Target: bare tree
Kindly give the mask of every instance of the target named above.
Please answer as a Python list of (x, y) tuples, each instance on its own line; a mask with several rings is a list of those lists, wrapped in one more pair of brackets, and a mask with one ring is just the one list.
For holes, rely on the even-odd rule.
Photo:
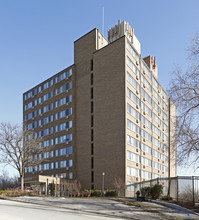
[(119, 195), (123, 194), (122, 193), (122, 190), (124, 190), (125, 184), (125, 183), (122, 179), (121, 177), (115, 177), (114, 180), (113, 184), (114, 186), (118, 191)]
[[(178, 148), (178, 157), (177, 159), (179, 164), (189, 165), (194, 164), (199, 161), (199, 38), (197, 34), (193, 40), (190, 48), (189, 49), (190, 56), (189, 56), (191, 64), (188, 68), (188, 71), (184, 72), (179, 68), (172, 72), (173, 77), (169, 91), (170, 96), (172, 100), (177, 107), (178, 112), (177, 116), (176, 135), (176, 140)], [(175, 138), (172, 139), (175, 140)]]
[(24, 187), (24, 178), (25, 168), (30, 166), (34, 166), (40, 164), (42, 159), (37, 156), (37, 155), (42, 152), (50, 150), (46, 148), (42, 148), (40, 143), (41, 139), (36, 137), (32, 131), (29, 131), (20, 127), (16, 125), (12, 125), (8, 123), (0, 123), (0, 163), (3, 163), (11, 166), (17, 170), (19, 174), (21, 182), (21, 190), (23, 193)]

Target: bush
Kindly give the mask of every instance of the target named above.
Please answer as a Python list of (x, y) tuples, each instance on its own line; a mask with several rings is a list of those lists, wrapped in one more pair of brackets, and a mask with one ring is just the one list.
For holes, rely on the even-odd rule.
[(151, 188), (150, 192), (152, 199), (156, 199), (160, 198), (161, 194), (162, 196), (163, 190), (163, 186), (158, 184), (157, 184), (152, 187)]
[(158, 184), (155, 185), (151, 187), (143, 187), (141, 190), (142, 194), (144, 193), (142, 192), (147, 192), (147, 196), (153, 198), (151, 199), (156, 199), (160, 198), (161, 194), (162, 196), (163, 190), (163, 186)]
[(101, 190), (93, 190), (92, 192), (91, 190), (91, 195), (89, 196), (96, 197), (100, 197), (102, 193), (101, 194)]
[(114, 190), (106, 190), (105, 192), (105, 196), (108, 197), (113, 197), (118, 196), (118, 191)]

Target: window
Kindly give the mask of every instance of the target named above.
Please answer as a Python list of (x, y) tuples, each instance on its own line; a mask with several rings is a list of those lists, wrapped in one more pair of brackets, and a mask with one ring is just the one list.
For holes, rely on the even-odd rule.
[(32, 108), (37, 105), (37, 99), (33, 100), (34, 101), (27, 103), (29, 104), (25, 104), (24, 109), (27, 110), (31, 108)]
[(67, 155), (68, 154), (72, 154), (72, 146), (69, 146), (71, 147), (63, 148), (59, 149), (55, 151), (55, 155), (56, 157), (59, 156)]
[(133, 102), (139, 106), (140, 106), (140, 100), (128, 87), (127, 90), (127, 95)]
[(55, 77), (55, 83), (57, 83), (62, 80), (67, 79), (72, 75), (72, 69), (70, 69), (66, 71), (59, 75), (60, 76)]
[(91, 103), (91, 113), (93, 113), (93, 100)]
[(150, 143), (152, 140), (152, 138), (150, 134), (142, 129), (141, 132), (142, 137), (149, 141)]
[(41, 115), (53, 109), (53, 103), (50, 104), (45, 106), (41, 108), (40, 108), (38, 112), (39, 112), (39, 115)]
[(43, 118), (42, 119), (38, 121), (39, 126), (40, 126), (44, 125), (53, 121), (53, 115), (50, 115), (50, 116)]
[(93, 129), (91, 129), (91, 140), (92, 142), (94, 138), (93, 137)]
[(55, 106), (56, 108), (62, 106), (62, 105), (66, 104), (66, 105), (72, 101), (72, 95), (69, 95), (69, 96), (62, 98), (55, 102)]
[(136, 110), (129, 104), (127, 102), (127, 112), (135, 118), (139, 120), (140, 120), (140, 113)]
[(54, 142), (54, 140), (52, 139), (48, 139), (50, 140), (46, 140), (42, 142), (41, 141), (41, 146), (44, 147), (46, 147), (53, 146)]
[(140, 170), (135, 168), (129, 167), (127, 167), (127, 175), (130, 176), (139, 177), (140, 175)]
[(136, 134), (140, 134), (140, 127), (138, 126), (128, 119), (127, 120), (127, 128), (136, 133)]
[(95, 144), (91, 143), (91, 155), (95, 154), (94, 153), (94, 145)]
[(128, 144), (136, 148), (140, 148), (140, 142), (134, 138), (128, 135), (127, 136), (127, 144)]
[(34, 89), (24, 95), (24, 100), (26, 100), (32, 97), (37, 94), (37, 88)]
[(39, 104), (40, 104), (45, 101), (53, 97), (53, 91), (50, 92), (44, 95), (38, 99)]
[(91, 85), (93, 85), (93, 72), (91, 75)]
[(127, 81), (138, 91), (140, 91), (140, 86), (136, 81), (130, 74), (130, 73), (127, 72)]
[(126, 63), (127, 61), (127, 64), (134, 73), (138, 78), (139, 80), (140, 76), (140, 72), (135, 65), (127, 55), (126, 59), (127, 57)]
[(25, 115), (24, 118), (24, 120), (28, 120), (33, 118), (37, 116), (37, 111), (34, 111), (30, 113)]
[(39, 137), (42, 137), (48, 135), (53, 134), (53, 127), (49, 128), (39, 131)]
[(91, 71), (93, 71), (93, 60), (91, 60)]
[(148, 67), (142, 59), (141, 66), (146, 75), (151, 79), (152, 75)]
[(63, 130), (67, 130), (72, 127), (72, 121), (68, 121), (68, 122), (63, 123), (55, 126), (55, 132), (58, 132)]
[(58, 137), (55, 138), (55, 144), (59, 144), (64, 143), (71, 141), (72, 141), (72, 134), (67, 134), (69, 135), (66, 135)]
[(94, 167), (94, 159), (95, 158), (91, 157), (91, 169), (95, 168)]
[(142, 164), (146, 166), (151, 167), (152, 163), (150, 159), (143, 157), (142, 158)]
[(68, 90), (72, 88), (72, 82), (70, 82), (56, 89), (55, 90), (55, 95), (57, 95), (64, 92), (68, 92)]
[(61, 118), (70, 116), (72, 113), (72, 108), (68, 108), (70, 109), (67, 109), (63, 111), (59, 112), (55, 114), (55, 120), (61, 119)]
[(136, 154), (129, 151), (127, 151), (127, 159), (134, 162), (139, 163), (140, 163), (140, 156)]
[(53, 85), (53, 79), (50, 80), (42, 85), (41, 86), (40, 85), (38, 89), (39, 91), (40, 92), (41, 92), (46, 89)]
[(132, 46), (130, 45), (128, 41), (127, 42), (127, 48), (137, 62), (140, 63), (139, 60), (140, 62), (139, 57), (139, 56)]
[(93, 99), (93, 86), (91, 89), (91, 99)]
[(142, 151), (150, 155), (152, 154), (152, 150), (151, 147), (147, 146), (147, 145), (142, 143), (141, 145), (142, 149)]
[(91, 127), (93, 127), (94, 123), (93, 115), (91, 115)]
[(91, 181), (93, 184), (94, 180), (94, 171), (91, 171)]
[(151, 179), (151, 172), (143, 171), (142, 169), (141, 175), (142, 173), (142, 178), (146, 180), (149, 179)]

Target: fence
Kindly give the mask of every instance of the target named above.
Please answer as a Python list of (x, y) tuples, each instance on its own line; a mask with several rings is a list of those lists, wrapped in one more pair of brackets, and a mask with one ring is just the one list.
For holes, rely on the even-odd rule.
[(127, 191), (131, 191), (135, 194), (133, 195), (136, 196), (136, 192), (142, 188), (146, 186), (152, 186), (156, 184), (159, 184), (163, 186), (163, 196), (167, 196), (167, 195), (171, 197), (178, 202), (192, 202), (193, 204), (194, 205), (199, 202), (199, 176), (176, 176), (178, 177), (164, 178), (159, 178), (132, 184), (126, 186)]

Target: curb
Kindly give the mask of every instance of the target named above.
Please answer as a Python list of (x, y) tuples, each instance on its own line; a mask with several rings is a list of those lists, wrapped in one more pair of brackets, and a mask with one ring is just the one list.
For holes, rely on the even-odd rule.
[(156, 204), (164, 206), (175, 210), (181, 211), (181, 212), (193, 214), (199, 216), (199, 213), (197, 213), (193, 211), (180, 206), (175, 204), (168, 203), (157, 201), (152, 201), (152, 200), (149, 202)]

